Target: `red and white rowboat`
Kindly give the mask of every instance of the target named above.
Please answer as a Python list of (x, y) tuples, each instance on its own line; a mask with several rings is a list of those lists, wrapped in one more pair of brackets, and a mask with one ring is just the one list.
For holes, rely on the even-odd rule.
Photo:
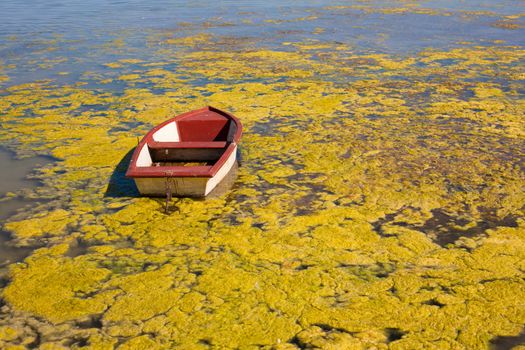
[(210, 193), (230, 171), (236, 160), (237, 148), (242, 132), (242, 126), (239, 120), (231, 114), (212, 107), (206, 107), (201, 109), (182, 114), (168, 120), (153, 128), (139, 143), (133, 154), (126, 176), (133, 178), (141, 194), (151, 196), (178, 196), (203, 197)]

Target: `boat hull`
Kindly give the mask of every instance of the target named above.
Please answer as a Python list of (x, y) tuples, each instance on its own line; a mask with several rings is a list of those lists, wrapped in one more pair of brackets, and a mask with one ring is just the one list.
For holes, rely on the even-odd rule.
[(134, 178), (135, 183), (141, 195), (153, 197), (165, 197), (169, 191), (173, 197), (202, 197), (206, 196), (217, 187), (230, 172), (236, 160), (237, 149), (236, 148), (230, 155), (227, 160), (218, 172), (213, 177), (180, 177), (176, 176), (164, 177), (146, 177)]

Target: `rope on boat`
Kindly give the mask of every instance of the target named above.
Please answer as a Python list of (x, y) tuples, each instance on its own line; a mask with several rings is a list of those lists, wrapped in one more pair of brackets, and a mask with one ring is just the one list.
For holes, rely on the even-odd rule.
[(165, 211), (166, 215), (168, 213), (169, 203), (171, 201), (172, 197), (172, 185), (174, 185), (174, 182), (172, 177), (170, 175), (172, 174), (166, 173), (166, 179), (165, 183), (166, 187), (166, 198)]

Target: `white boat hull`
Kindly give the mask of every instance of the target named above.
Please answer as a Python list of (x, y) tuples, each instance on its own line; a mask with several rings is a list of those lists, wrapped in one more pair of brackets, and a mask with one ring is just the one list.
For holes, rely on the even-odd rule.
[(165, 197), (167, 194), (169, 185), (172, 196), (180, 197), (203, 197), (208, 195), (228, 175), (236, 161), (237, 147), (230, 155), (227, 160), (219, 170), (213, 177), (179, 177), (175, 176), (171, 177), (148, 177), (134, 178), (137, 188), (142, 195), (148, 196)]

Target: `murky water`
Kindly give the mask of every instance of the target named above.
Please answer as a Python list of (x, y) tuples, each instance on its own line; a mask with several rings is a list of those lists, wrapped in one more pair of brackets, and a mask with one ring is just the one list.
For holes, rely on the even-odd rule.
[[(4, 149), (0, 149), (0, 166), (2, 170), (0, 174), (0, 196), (5, 196), (7, 192), (15, 192), (21, 189), (38, 185), (38, 181), (28, 178), (34, 169), (38, 168), (50, 163), (53, 160), (49, 157), (34, 157), (22, 159), (15, 159), (14, 154)], [(2, 211), (2, 218), (3, 214), (6, 211)]]
[(33, 188), (42, 184), (37, 179), (29, 177), (34, 174), (34, 170), (49, 164), (54, 160), (50, 157), (41, 156), (22, 159), (15, 159), (14, 154), (4, 149), (0, 149), (0, 167), (2, 170), (0, 173), (0, 198), (3, 198), (0, 202), (0, 220), (6, 219), (16, 213), (19, 208), (30, 205), (36, 200), (25, 197), (18, 192), (23, 189)]
[[(317, 28), (331, 28), (315, 35), (315, 40), (332, 43), (336, 42), (349, 45), (357, 51), (397, 53), (406, 55), (428, 47), (449, 47), (467, 39), (474, 43), (485, 44), (503, 37), (507, 45), (521, 45), (523, 40), (520, 30), (508, 30), (490, 25), (504, 16), (525, 11), (522, 1), (514, 0), (495, 3), (480, 1), (458, 2), (426, 1), (423, 8), (436, 11), (437, 17), (432, 13), (406, 13), (396, 16), (382, 12), (363, 14), (358, 2), (349, 4), (343, 1), (296, 1), (289, 3), (270, 1), (237, 2), (225, 1), (212, 2), (202, 1), (189, 3), (178, 1), (157, 1), (146, 3), (136, 1), (98, 1), (87, 3), (80, 1), (65, 4), (61, 2), (32, 1), (31, 5), (14, 1), (1, 1), (0, 11), (3, 15), (0, 25), (0, 53), (5, 65), (15, 64), (10, 83), (22, 83), (46, 78), (70, 83), (85, 79), (85, 71), (100, 71), (104, 60), (132, 57), (154, 62), (160, 58), (156, 52), (163, 36), (183, 36), (189, 33), (209, 33), (234, 38), (237, 44), (245, 47), (280, 46), (282, 42), (311, 40), (311, 33)], [(395, 8), (395, 3), (377, 1), (370, 4), (372, 8)], [(34, 62), (47, 60), (48, 64), (40, 70)], [(115, 41), (118, 45), (111, 50), (107, 50)], [(349, 7), (336, 10), (337, 6)], [(67, 75), (59, 75), (66, 70)]]
[[(4, 225), (0, 237), (0, 346), (103, 348), (259, 348), (263, 349), (338, 348), (509, 348), (523, 343), (525, 280), (525, 168), (524, 82), (525, 8), (524, 1), (333, 1), (135, 1), (4, 1), (0, 5), (0, 139), (8, 151), (0, 151), (0, 217)], [(206, 200), (175, 198), (165, 214), (163, 199), (140, 198), (132, 181), (124, 176), (136, 139), (167, 117), (209, 104), (233, 112), (244, 124), (240, 166), (229, 180)]]
[[(15, 159), (13, 154), (3, 149), (0, 149), (0, 180), (0, 197), (3, 197), (0, 203), (0, 222), (13, 215), (19, 210), (25, 207), (31, 206), (35, 203), (34, 199), (25, 198), (17, 192), (23, 189), (27, 189), (40, 185), (39, 181), (28, 178), (29, 175), (33, 173), (36, 168), (41, 167), (52, 162), (51, 157), (35, 157), (23, 159)], [(10, 244), (10, 237), (8, 233), (0, 229), (0, 277), (3, 275), (4, 267), (8, 264), (21, 261), (33, 251), (36, 247), (17, 247)], [(14, 194), (9, 197), (5, 197), (8, 192)]]

